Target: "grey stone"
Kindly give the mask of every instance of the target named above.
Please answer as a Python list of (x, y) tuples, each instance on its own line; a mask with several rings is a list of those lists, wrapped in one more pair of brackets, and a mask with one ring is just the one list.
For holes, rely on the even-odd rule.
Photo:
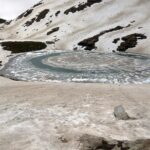
[(130, 118), (125, 110), (123, 106), (119, 105), (120, 106), (116, 106), (114, 109), (114, 115), (117, 119), (122, 120), (126, 120), (130, 119)]

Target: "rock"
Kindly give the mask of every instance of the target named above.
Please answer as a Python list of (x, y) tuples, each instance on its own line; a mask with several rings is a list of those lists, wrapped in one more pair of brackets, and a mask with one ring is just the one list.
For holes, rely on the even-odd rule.
[(7, 22), (5, 21), (7, 20), (3, 20), (5, 19), (0, 18), (0, 24)]
[(120, 106), (116, 106), (114, 109), (114, 114), (115, 118), (119, 119), (120, 120), (126, 120), (130, 119), (130, 118), (125, 110), (123, 106), (119, 105)]
[(19, 53), (33, 51), (42, 50), (46, 48), (47, 46), (45, 42), (28, 41), (27, 41), (5, 41), (0, 43), (4, 50), (7, 50), (12, 52), (13, 53)]
[(80, 142), (80, 150), (150, 150), (149, 147), (150, 149), (150, 139), (140, 139), (133, 141), (122, 141), (110, 139), (106, 139), (102, 137), (99, 137), (92, 135), (85, 134), (81, 136), (79, 140)]
[(62, 136), (58, 138), (60, 139), (59, 140), (63, 143), (67, 143), (68, 141), (68, 139), (66, 137)]

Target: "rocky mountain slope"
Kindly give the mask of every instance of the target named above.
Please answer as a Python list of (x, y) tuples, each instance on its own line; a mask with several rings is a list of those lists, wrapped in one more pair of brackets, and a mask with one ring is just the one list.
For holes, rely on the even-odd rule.
[(49, 49), (54, 49), (77, 50), (83, 49), (86, 50), (91, 50), (96, 49), (103, 52), (121, 51), (125, 51), (141, 53), (150, 53), (149, 45), (150, 41), (150, 32), (149, 28), (150, 24), (150, 1), (148, 0), (93, 0), (58, 0), (60, 1), (52, 0), (43, 0), (38, 3), (19, 16), (14, 20), (4, 23), (1, 27), (0, 34), (1, 40), (18, 41), (22, 40), (39, 41), (46, 42)]

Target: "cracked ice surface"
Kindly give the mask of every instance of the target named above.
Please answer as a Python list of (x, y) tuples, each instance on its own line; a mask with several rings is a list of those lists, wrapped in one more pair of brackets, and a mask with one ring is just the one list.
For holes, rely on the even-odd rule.
[(76, 82), (89, 82), (112, 83), (150, 83), (150, 56), (142, 55), (127, 53), (109, 53), (89, 52), (85, 52), (80, 51), (76, 52), (49, 51), (49, 52), (42, 51), (42, 52), (25, 53), (18, 56), (12, 59), (4, 68), (1, 72), (1, 74), (7, 77), (12, 78), (17, 80), (40, 81), (64, 81), (71, 82), (69, 81)]

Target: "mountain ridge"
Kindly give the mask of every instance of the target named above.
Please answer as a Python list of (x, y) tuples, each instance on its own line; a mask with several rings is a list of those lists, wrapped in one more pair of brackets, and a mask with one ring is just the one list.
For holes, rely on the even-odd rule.
[[(115, 0), (117, 1), (109, 0), (62, 0), (58, 2), (51, 0), (43, 0), (38, 3), (19, 16), (14, 20), (7, 24), (5, 24), (1, 30), (0, 35), (4, 40), (10, 40), (20, 41), (18, 40), (40, 41), (50, 43), (47, 44), (49, 49), (80, 50), (98, 50), (104, 52), (121, 51), (125, 52), (126, 51), (140, 53), (150, 53), (149, 46), (149, 40), (150, 33), (149, 29), (150, 21), (149, 17), (150, 11), (149, 9), (150, 3), (148, 0), (141, 1), (139, 0), (128, 1), (130, 0)], [(128, 37), (129, 39), (124, 41), (124, 37)], [(115, 39), (120, 39), (116, 42), (114, 42)], [(145, 38), (139, 38), (139, 35), (143, 37)]]

